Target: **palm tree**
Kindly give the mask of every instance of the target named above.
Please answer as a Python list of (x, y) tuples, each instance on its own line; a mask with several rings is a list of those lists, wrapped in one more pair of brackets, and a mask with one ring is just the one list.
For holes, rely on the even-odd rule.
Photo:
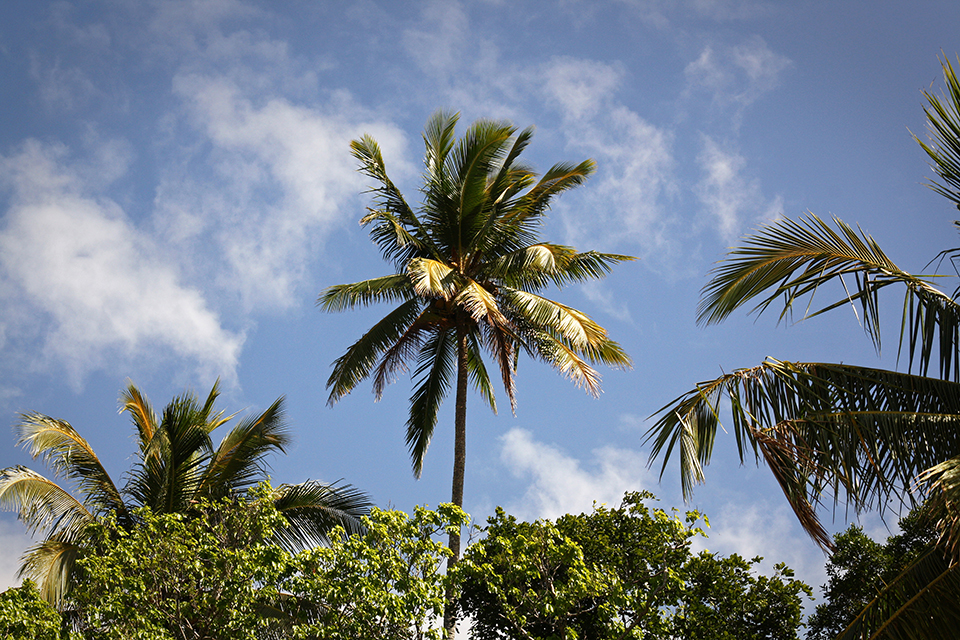
[[(331, 405), (371, 376), (375, 396), (379, 399), (386, 385), (412, 361), (415, 388), (411, 400), (406, 436), (414, 473), (419, 477), (444, 395), (455, 385), (455, 444), (452, 502), (462, 507), (465, 460), (467, 391), (470, 380), (490, 407), (496, 412), (495, 392), (482, 356), (486, 351), (496, 363), (511, 408), (515, 408), (514, 375), (520, 350), (549, 364), (595, 395), (599, 392), (600, 377), (591, 364), (603, 363), (620, 368), (630, 367), (630, 358), (602, 327), (584, 313), (540, 295), (551, 283), (557, 286), (603, 278), (615, 264), (632, 257), (591, 251), (579, 253), (574, 248), (540, 241), (537, 233), (553, 197), (584, 182), (596, 166), (590, 159), (579, 164), (557, 163), (540, 178), (518, 158), (533, 136), (531, 127), (519, 133), (507, 122), (477, 121), (459, 141), (454, 138), (458, 115), (439, 112), (427, 122), (424, 137), (426, 147), (422, 205), (414, 210), (390, 179), (378, 144), (368, 135), (350, 144), (363, 174), (374, 180), (374, 207), (360, 221), (396, 272), (390, 275), (328, 288), (319, 295), (318, 304), (326, 312), (383, 302), (400, 303), (335, 361), (327, 385)], [(460, 556), (460, 534), (450, 534), (453, 563)]]
[[(233, 418), (213, 409), (219, 390), (216, 383), (202, 405), (191, 392), (173, 399), (158, 417), (141, 391), (131, 384), (120, 395), (120, 410), (129, 413), (137, 433), (138, 457), (122, 489), (115, 484), (89, 444), (68, 422), (37, 413), (21, 415), (19, 443), (50, 466), (56, 478), (74, 484), (78, 497), (55, 482), (21, 465), (0, 470), (0, 506), (15, 511), (31, 533), (43, 532), (46, 539), (26, 551), (19, 575), (36, 581), (45, 600), (58, 604), (69, 589), (77, 558), (87, 545), (87, 525), (112, 512), (122, 527), (136, 526), (135, 508), (148, 505), (155, 513), (190, 513), (201, 500), (238, 496), (267, 477), (266, 456), (283, 451), (291, 439), (284, 418), (282, 396), (260, 415), (241, 419), (215, 447), (210, 434)], [(283, 484), (273, 489), (270, 495), (287, 524), (275, 534), (275, 542), (287, 550), (325, 542), (327, 532), (340, 523), (349, 533), (361, 530), (360, 518), (367, 514), (370, 504), (367, 496), (350, 486), (309, 481), (295, 485)]]
[[(698, 319), (701, 324), (718, 323), (749, 302), (757, 313), (782, 303), (781, 319), (790, 315), (795, 305), (826, 289), (828, 282), (842, 284), (840, 297), (806, 317), (850, 304), (860, 311), (864, 330), (880, 350), (880, 292), (889, 286), (904, 288), (900, 354), (908, 363), (907, 373), (845, 364), (783, 362), (770, 359), (756, 367), (738, 370), (698, 385), (663, 408), (647, 436), (652, 445), (651, 462), (663, 456), (662, 475), (672, 454), (679, 455), (684, 496), (705, 479), (703, 468), (711, 458), (723, 399), (728, 400), (739, 457), (767, 463), (805, 530), (825, 549), (832, 543), (818, 516), (818, 507), (828, 500), (844, 500), (858, 512), (871, 508), (887, 513), (905, 503), (925, 500), (925, 515), (937, 524), (940, 540), (877, 596), (844, 633), (843, 638), (953, 637), (960, 615), (960, 414), (960, 288), (947, 293), (937, 283), (942, 276), (916, 276), (898, 267), (869, 235), (834, 218), (832, 226), (811, 214), (797, 221), (785, 220), (764, 227), (728, 254), (703, 290)], [(960, 207), (960, 84), (949, 61), (942, 62), (948, 95), (942, 99), (927, 93), (930, 142), (920, 141), (940, 179), (930, 186)], [(960, 248), (939, 253), (940, 261), (960, 256)]]

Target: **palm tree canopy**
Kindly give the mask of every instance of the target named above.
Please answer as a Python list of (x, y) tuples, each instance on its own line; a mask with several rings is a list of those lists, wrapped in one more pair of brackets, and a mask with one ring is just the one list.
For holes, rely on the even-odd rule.
[(632, 257), (591, 251), (578, 252), (571, 247), (541, 241), (538, 234), (553, 197), (582, 184), (595, 169), (593, 161), (556, 164), (540, 177), (518, 159), (532, 138), (532, 128), (518, 132), (510, 123), (481, 120), (473, 124), (459, 140), (454, 136), (458, 115), (439, 112), (427, 123), (424, 135), (426, 152), (422, 202), (416, 210), (410, 206), (388, 176), (380, 148), (368, 135), (350, 144), (362, 173), (373, 180), (374, 205), (361, 220), (386, 260), (394, 265), (396, 273), (355, 283), (330, 287), (319, 294), (318, 305), (325, 311), (337, 311), (384, 302), (398, 305), (336, 360), (327, 383), (331, 405), (369, 377), (378, 399), (386, 386), (412, 365), (415, 384), (407, 427), (407, 441), (415, 473), (419, 476), (441, 402), (458, 376), (458, 339), (464, 338), (469, 379), (493, 411), (497, 411), (493, 385), (482, 356), (485, 351), (496, 362), (505, 393), (515, 409), (514, 372), (520, 350), (551, 365), (593, 394), (599, 393), (600, 376), (592, 366), (600, 363), (619, 368), (630, 367), (630, 358), (605, 330), (586, 314), (541, 295), (543, 289), (602, 278), (618, 263)]
[[(129, 413), (138, 437), (138, 459), (119, 490), (85, 439), (67, 422), (37, 413), (21, 415), (19, 442), (36, 458), (42, 459), (53, 471), (55, 479), (72, 484), (79, 498), (52, 480), (20, 465), (0, 470), (0, 507), (17, 512), (31, 534), (41, 534), (46, 539), (26, 551), (19, 575), (35, 580), (46, 600), (57, 603), (68, 588), (75, 561), (84, 548), (87, 524), (113, 512), (122, 527), (136, 526), (133, 509), (147, 505), (156, 513), (190, 513), (200, 501), (240, 495), (268, 477), (267, 456), (284, 450), (291, 440), (280, 397), (260, 415), (243, 418), (214, 446), (211, 433), (234, 418), (213, 409), (220, 390), (216, 383), (202, 404), (192, 393), (185, 393), (171, 401), (158, 417), (141, 391), (131, 384), (120, 394), (120, 411)], [(371, 504), (366, 495), (350, 486), (309, 481), (295, 485), (279, 485), (270, 495), (288, 524), (277, 532), (277, 543), (292, 550), (327, 541), (326, 534), (339, 524), (349, 532), (358, 532)]]
[[(960, 567), (960, 310), (957, 300), (960, 289), (944, 292), (939, 275), (914, 275), (898, 267), (869, 235), (834, 218), (832, 226), (811, 214), (797, 221), (783, 220), (766, 226), (743, 240), (715, 270), (703, 290), (698, 319), (703, 324), (719, 322), (751, 302), (758, 313), (779, 304), (781, 320), (802, 304), (805, 319), (848, 304), (859, 312), (864, 330), (880, 350), (879, 291), (895, 285), (904, 291), (899, 357), (906, 355), (908, 374), (852, 365), (780, 362), (771, 358), (757, 367), (739, 370), (700, 384), (662, 408), (646, 439), (652, 444), (651, 462), (663, 455), (662, 475), (671, 455), (678, 454), (684, 495), (705, 478), (703, 469), (711, 457), (724, 399), (728, 401), (739, 458), (766, 462), (805, 529), (824, 548), (832, 544), (816, 512), (825, 500), (843, 501), (858, 511), (871, 508), (887, 513), (902, 503), (925, 499), (925, 511), (941, 532), (939, 542), (883, 591), (851, 625), (843, 638), (945, 637), (954, 635)], [(947, 90), (942, 99), (926, 92), (929, 141), (920, 141), (938, 177), (930, 186), (960, 207), (960, 84), (949, 61), (942, 62)], [(813, 298), (831, 285), (840, 285), (842, 293), (823, 307), (813, 308)], [(941, 252), (933, 262), (956, 256), (959, 249)], [(918, 376), (908, 372), (917, 364)]]

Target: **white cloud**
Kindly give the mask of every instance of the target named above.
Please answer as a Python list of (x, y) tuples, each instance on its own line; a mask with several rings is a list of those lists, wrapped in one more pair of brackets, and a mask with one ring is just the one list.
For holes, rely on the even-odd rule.
[(778, 196), (771, 201), (765, 203), (758, 180), (745, 178), (742, 174), (747, 162), (740, 154), (724, 150), (713, 138), (702, 136), (703, 147), (697, 159), (701, 167), (703, 176), (694, 189), (703, 209), (703, 213), (725, 240), (732, 240), (744, 232), (744, 223), (770, 219), (776, 216), (782, 208), (782, 199)]
[(570, 243), (579, 246), (602, 245), (605, 249), (625, 245), (639, 245), (641, 255), (648, 255), (657, 250), (664, 256), (671, 221), (661, 202), (676, 191), (673, 175), (672, 136), (667, 130), (656, 127), (616, 100), (615, 95), (624, 80), (620, 65), (563, 57), (553, 58), (542, 71), (545, 98), (558, 112), (563, 121), (562, 131), (569, 147), (581, 150), (596, 160), (599, 169), (575, 208), (566, 208), (572, 197), (566, 195), (559, 205)]
[[(234, 377), (243, 337), (225, 330), (198, 290), (183, 284), (165, 252), (131, 221), (114, 201), (88, 194), (79, 173), (67, 165), (66, 148), (28, 141), (17, 155), (0, 159), (0, 173), (13, 193), (0, 235), (0, 272), (4, 285), (0, 290), (4, 300), (2, 316), (8, 349), (43, 334), (41, 353), (30, 353), (32, 366), (64, 368), (75, 385), (79, 385), (84, 375), (110, 358), (154, 360), (170, 354), (191, 360), (206, 377), (223, 376), (229, 383)], [(117, 171), (112, 164), (104, 172)], [(102, 156), (117, 161), (112, 153)]]
[[(359, 217), (360, 205), (349, 206), (367, 185), (356, 169), (349, 152), (349, 141), (367, 132), (375, 137), (390, 157), (405, 150), (405, 137), (396, 127), (372, 118), (346, 94), (337, 94), (322, 108), (304, 107), (279, 96), (254, 98), (245, 89), (226, 77), (209, 75), (177, 75), (173, 90), (183, 99), (192, 122), (214, 150), (203, 160), (215, 173), (201, 182), (179, 173), (168, 174), (158, 191), (156, 224), (177, 243), (201, 239), (202, 233), (209, 233), (227, 265), (218, 282), (222, 288), (238, 290), (246, 309), (287, 307), (296, 303), (298, 290), (327, 233)], [(394, 180), (410, 172), (407, 164), (401, 162), (389, 167)]]
[(593, 450), (590, 469), (583, 469), (580, 461), (567, 455), (556, 446), (536, 441), (528, 431), (516, 427), (502, 437), (501, 460), (515, 477), (531, 478), (531, 485), (519, 501), (505, 507), (508, 512), (522, 519), (555, 518), (567, 513), (590, 512), (595, 501), (599, 504), (619, 505), (625, 492), (640, 490), (653, 484), (646, 468), (646, 457), (636, 451), (606, 447)]

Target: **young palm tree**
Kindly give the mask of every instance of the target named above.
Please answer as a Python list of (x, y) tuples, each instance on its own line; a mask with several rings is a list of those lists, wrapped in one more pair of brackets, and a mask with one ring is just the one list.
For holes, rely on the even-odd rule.
[[(496, 411), (493, 386), (483, 358), (484, 351), (495, 361), (511, 408), (515, 408), (514, 375), (520, 350), (549, 364), (597, 395), (601, 378), (591, 364), (601, 363), (620, 368), (630, 367), (630, 359), (604, 329), (584, 313), (540, 295), (546, 287), (603, 278), (615, 263), (633, 259), (627, 256), (590, 252), (577, 253), (573, 248), (540, 241), (537, 233), (553, 197), (584, 182), (596, 167), (590, 159), (579, 164), (556, 164), (538, 180), (535, 173), (518, 159), (532, 137), (532, 128), (519, 132), (507, 122), (477, 121), (459, 141), (454, 138), (458, 116), (439, 112), (428, 121), (424, 135), (426, 147), (422, 203), (415, 211), (388, 177), (379, 146), (369, 135), (350, 143), (361, 172), (374, 180), (374, 206), (361, 221), (396, 273), (356, 283), (330, 287), (321, 293), (317, 304), (326, 312), (383, 302), (400, 303), (335, 361), (327, 385), (331, 405), (369, 376), (378, 400), (387, 384), (413, 360), (415, 383), (405, 435), (415, 474), (419, 477), (443, 397), (455, 385), (455, 444), (452, 502), (462, 507), (465, 460), (467, 389), (470, 380), (491, 408)], [(450, 537), (455, 562), (459, 555), (459, 534)]]
[[(194, 394), (186, 393), (170, 401), (159, 418), (141, 392), (133, 384), (121, 393), (120, 408), (130, 414), (138, 436), (137, 460), (122, 490), (116, 486), (89, 444), (68, 422), (36, 413), (22, 415), (19, 443), (50, 466), (58, 480), (74, 483), (79, 498), (55, 482), (25, 467), (17, 466), (0, 470), (0, 506), (16, 511), (31, 533), (44, 532), (45, 540), (25, 552), (19, 576), (36, 581), (44, 598), (57, 604), (69, 588), (77, 557), (84, 551), (87, 525), (108, 513), (115, 513), (121, 526), (136, 526), (135, 508), (148, 505), (155, 513), (189, 513), (200, 500), (237, 496), (267, 477), (266, 456), (283, 449), (290, 442), (280, 398), (260, 415), (241, 419), (214, 448), (211, 433), (234, 418), (213, 410), (219, 391), (216, 383), (202, 405)], [(288, 524), (276, 534), (276, 543), (289, 549), (325, 542), (327, 532), (340, 523), (350, 532), (361, 530), (359, 518), (367, 514), (370, 503), (365, 495), (350, 486), (309, 481), (294, 485), (283, 484), (273, 489), (272, 498)]]
[[(710, 461), (723, 398), (728, 399), (740, 459), (763, 460), (770, 468), (804, 528), (824, 548), (832, 544), (816, 513), (824, 499), (844, 499), (858, 511), (872, 508), (885, 512), (906, 501), (926, 499), (926, 515), (937, 522), (941, 540), (875, 598), (844, 633), (844, 638), (953, 637), (960, 616), (960, 411), (960, 289), (949, 294), (934, 284), (934, 277), (912, 275), (897, 266), (871, 237), (834, 218), (835, 229), (812, 214), (798, 221), (782, 221), (765, 227), (732, 250), (703, 291), (698, 321), (709, 324), (721, 321), (752, 300), (758, 313), (782, 300), (781, 319), (791, 313), (795, 302), (823, 290), (828, 282), (840, 281), (844, 291), (838, 299), (807, 317), (852, 303), (861, 311), (864, 329), (880, 349), (879, 291), (894, 285), (904, 289), (901, 348), (907, 346), (908, 373), (843, 364), (767, 362), (700, 384), (659, 411), (660, 418), (647, 435), (652, 444), (651, 462), (662, 454), (664, 471), (672, 454), (678, 454), (684, 495), (704, 479), (703, 467)], [(944, 100), (927, 93), (930, 142), (921, 142), (942, 182), (930, 185), (960, 207), (960, 85), (948, 61), (943, 66), (948, 93)], [(941, 260), (960, 255), (960, 249), (940, 253)]]

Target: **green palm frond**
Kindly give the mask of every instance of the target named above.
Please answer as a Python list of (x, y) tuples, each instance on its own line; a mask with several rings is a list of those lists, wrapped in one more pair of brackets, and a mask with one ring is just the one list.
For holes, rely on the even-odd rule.
[(391, 384), (400, 373), (408, 372), (407, 362), (415, 358), (427, 334), (432, 333), (435, 329), (430, 320), (438, 311), (436, 304), (432, 304), (424, 310), (382, 355), (374, 373), (372, 386), (376, 402), (381, 399), (387, 385)]
[(545, 173), (538, 182), (523, 198), (517, 209), (508, 216), (508, 220), (512, 223), (526, 223), (543, 215), (549, 207), (552, 198), (567, 190), (580, 186), (596, 171), (596, 163), (592, 160), (586, 160), (578, 164), (568, 163), (558, 163)]
[(88, 503), (96, 512), (117, 511), (125, 518), (125, 507), (119, 491), (90, 445), (69, 423), (37, 413), (22, 414), (18, 429), (19, 437), (18, 444), (25, 446), (33, 458), (40, 458), (53, 470), (57, 477), (67, 479), (75, 483), (78, 490), (85, 496)]
[(203, 498), (215, 499), (229, 495), (235, 495), (254, 485), (267, 475), (268, 468), (265, 457), (276, 452), (284, 452), (291, 439), (283, 407), (284, 398), (280, 397), (261, 414), (241, 420), (222, 440), (205, 467), (203, 476), (192, 499)]
[(424, 232), (418, 219), (388, 175), (379, 145), (368, 135), (350, 143), (353, 156), (360, 162), (360, 172), (374, 180), (378, 184), (368, 190), (373, 193), (376, 206), (371, 216), (365, 217), (360, 223), (365, 226), (372, 224), (371, 234), (385, 259), (399, 266), (405, 263), (410, 251), (428, 249), (425, 243), (429, 242), (429, 235)]
[(928, 469), (921, 474), (920, 480), (925, 486), (926, 501), (925, 509), (931, 518), (935, 521), (940, 537), (938, 544), (949, 554), (953, 562), (960, 562), (960, 454)]
[(940, 98), (929, 92), (922, 92), (930, 106), (923, 108), (927, 119), (929, 144), (915, 136), (916, 140), (932, 160), (931, 166), (942, 182), (934, 182), (929, 185), (933, 190), (954, 203), (960, 208), (960, 84), (952, 65), (946, 57), (941, 61), (946, 87), (946, 93)]
[(447, 393), (456, 374), (456, 364), (457, 348), (454, 332), (450, 330), (440, 330), (425, 342), (418, 357), (418, 366), (413, 375), (418, 381), (411, 399), (409, 418), (407, 424), (406, 443), (412, 459), (414, 476), (419, 477), (422, 471), (423, 459), (429, 446), (436, 425), (439, 408), (443, 398)]
[(907, 343), (910, 363), (917, 359), (921, 375), (925, 376), (935, 351), (939, 352), (940, 376), (960, 379), (960, 363), (953, 355), (960, 343), (960, 305), (933, 285), (929, 279), (902, 271), (882, 250), (872, 238), (834, 218), (838, 232), (812, 213), (799, 221), (781, 220), (746, 238), (741, 246), (730, 251), (726, 260), (713, 270), (710, 282), (704, 287), (697, 320), (705, 325), (720, 322), (737, 309), (755, 299), (760, 299), (751, 311), (762, 312), (778, 300), (782, 300), (781, 320), (790, 314), (799, 300), (809, 295), (808, 307), (815, 293), (828, 282), (836, 281), (844, 288), (840, 299), (804, 316), (812, 317), (846, 304), (853, 304), (862, 315), (863, 328), (880, 349), (880, 320), (878, 292), (891, 285), (902, 285), (905, 289), (901, 334)]
[(205, 467), (211, 458), (213, 449), (210, 433), (222, 420), (219, 414), (213, 416), (212, 425), (209, 421), (212, 404), (209, 399), (202, 407), (198, 403), (195, 395), (187, 393), (176, 398), (165, 407), (156, 432), (144, 452), (142, 462), (135, 467), (126, 489), (141, 505), (148, 506), (158, 513), (173, 513), (187, 510), (203, 481)]
[(651, 447), (650, 461), (663, 456), (662, 474), (671, 455), (679, 448), (681, 478), (685, 497), (689, 495), (694, 485), (704, 480), (703, 467), (710, 461), (723, 399), (728, 401), (740, 461), (763, 459), (770, 467), (808, 532), (820, 543), (828, 547), (830, 539), (810, 514), (825, 494), (844, 499), (857, 510), (875, 508), (882, 512), (895, 507), (890, 498), (908, 499), (910, 488), (924, 471), (960, 452), (960, 383), (850, 365), (780, 362), (772, 359), (755, 368), (742, 369), (701, 384), (656, 412), (661, 416), (646, 434)]
[(30, 533), (47, 530), (68, 540), (76, 539), (81, 536), (85, 527), (95, 519), (95, 515), (88, 510), (86, 506), (54, 482), (23, 466), (15, 466), (0, 470), (0, 506), (5, 510), (15, 511)]
[(409, 299), (412, 294), (413, 290), (409, 277), (404, 274), (396, 274), (349, 284), (332, 286), (322, 292), (317, 301), (318, 306), (324, 311), (335, 312), (376, 303), (401, 301)]
[[(498, 413), (494, 390), (482, 357), (482, 347), (476, 334), (472, 333), (469, 336), (468, 358), (467, 365), (471, 378), (477, 391), (488, 405), (494, 414)], [(512, 387), (512, 378), (508, 387), (506, 381), (504, 383), (513, 404)]]
[(331, 405), (348, 393), (358, 384), (369, 376), (372, 370), (377, 366), (378, 358), (399, 340), (421, 313), (422, 303), (419, 298), (411, 298), (402, 304), (376, 324), (333, 363), (333, 370), (326, 385), (331, 391), (327, 403)]
[(892, 639), (921, 640), (955, 637), (960, 620), (960, 563), (950, 562), (942, 549), (932, 545), (928, 550), (884, 588), (864, 609), (838, 638), (838, 640), (883, 640)]
[(309, 481), (294, 485), (284, 484), (275, 488), (272, 495), (275, 506), (288, 524), (275, 533), (275, 540), (282, 547), (292, 552), (329, 542), (328, 533), (340, 525), (348, 535), (364, 532), (362, 518), (368, 516), (372, 503), (367, 495), (348, 484), (327, 484), (315, 481)]

